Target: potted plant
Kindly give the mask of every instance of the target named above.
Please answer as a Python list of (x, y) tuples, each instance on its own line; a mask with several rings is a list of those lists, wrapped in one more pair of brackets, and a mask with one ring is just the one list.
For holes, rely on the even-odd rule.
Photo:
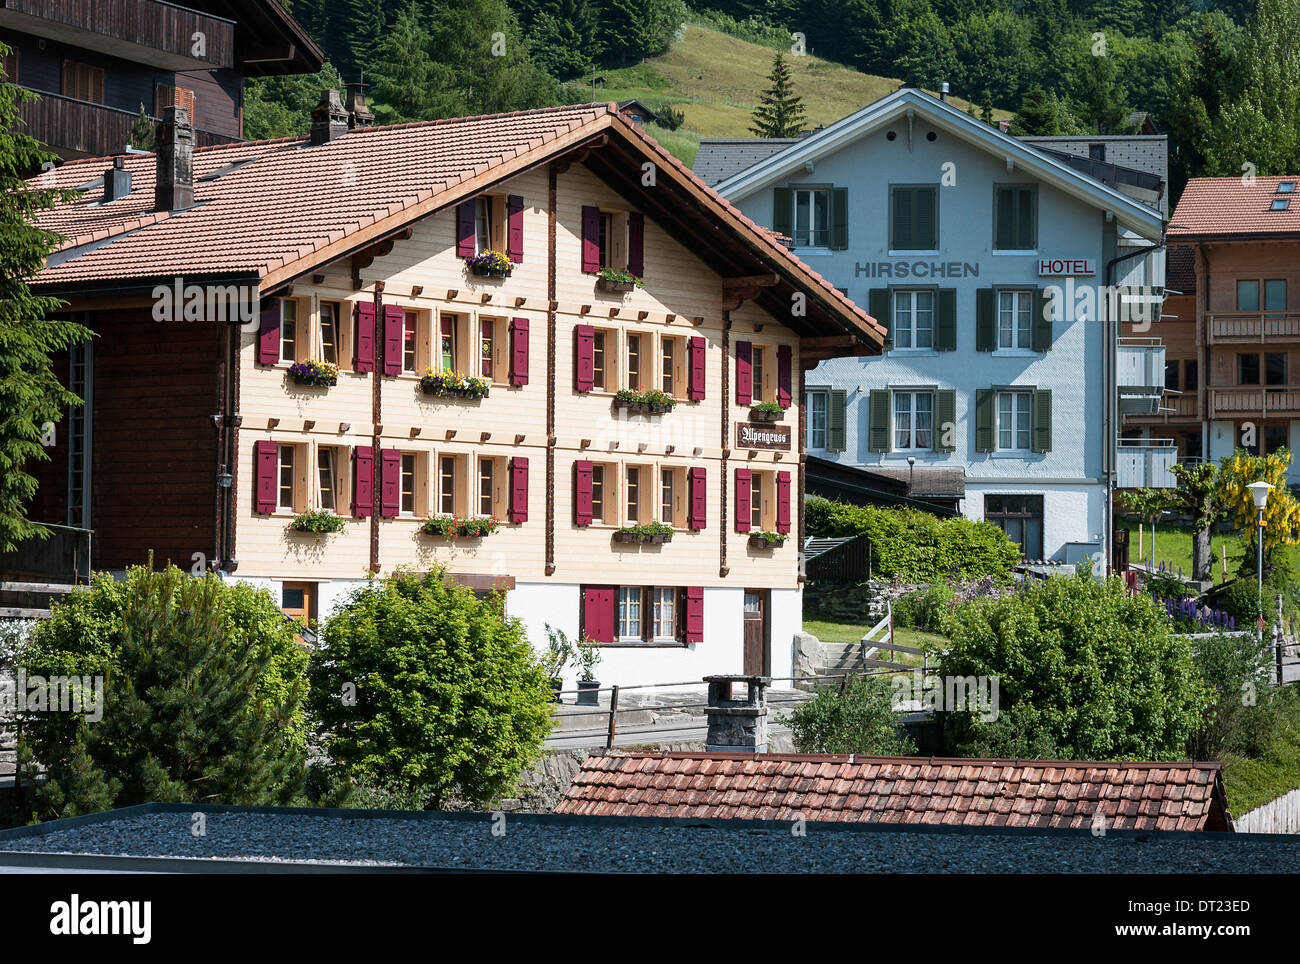
[(783, 415), (785, 410), (775, 401), (767, 401), (751, 406), (749, 414), (750, 420), (754, 422), (772, 423), (778, 421)]
[(645, 283), (639, 278), (628, 271), (611, 268), (602, 268), (597, 275), (597, 285), (598, 289), (609, 292), (629, 292), (638, 287), (643, 288)]
[(751, 532), (748, 540), (751, 548), (760, 549), (774, 549), (784, 544), (789, 538), (788, 534), (776, 532), (764, 531), (760, 532)]
[(426, 518), (419, 527), (419, 532), (454, 540), (461, 537), (472, 538), (480, 538), (491, 534), (499, 528), (500, 522), (494, 518), (463, 518), (455, 516), (440, 516)]
[(338, 372), (338, 366), (333, 363), (310, 360), (294, 363), (288, 370), (289, 377), (299, 385), (328, 387), (337, 384)]
[(615, 395), (614, 403), (616, 407), (626, 409), (631, 413), (642, 414), (663, 414), (671, 411), (678, 402), (674, 397), (656, 389), (637, 390), (633, 389), (621, 389)]
[(489, 396), (490, 386), (487, 380), (455, 371), (435, 371), (431, 369), (421, 378), (420, 386), (422, 392), (426, 395), (437, 397), (452, 397), (479, 399)]
[(594, 669), (603, 657), (596, 644), (585, 636), (576, 643), (576, 658), (580, 671), (578, 687), (577, 705), (598, 706), (600, 683), (594, 679)]
[(514, 265), (504, 253), (493, 250), (488, 250), (466, 260), (467, 265), (472, 273), (477, 276), (500, 278), (505, 278), (511, 275)]
[(614, 541), (626, 543), (661, 544), (671, 541), (673, 533), (672, 526), (658, 521), (642, 525), (635, 525), (622, 527), (614, 532)]
[(305, 511), (299, 514), (289, 523), (288, 528), (295, 532), (309, 532), (317, 534), (316, 545), (321, 544), (323, 535), (342, 531), (345, 526), (345, 520), (328, 509), (314, 509), (310, 507)]
[(554, 693), (553, 702), (558, 704), (562, 702), (560, 694), (563, 686), (562, 673), (574, 656), (574, 646), (562, 630), (555, 629), (549, 624), (545, 624), (548, 642), (547, 650), (543, 653), (540, 662)]

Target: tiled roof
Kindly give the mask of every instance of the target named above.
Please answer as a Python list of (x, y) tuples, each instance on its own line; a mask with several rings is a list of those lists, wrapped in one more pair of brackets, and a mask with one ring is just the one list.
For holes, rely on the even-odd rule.
[(1186, 245), (1170, 245), (1167, 253), (1166, 276), (1166, 288), (1190, 295), (1196, 292), (1196, 282), (1194, 258), (1194, 249)]
[[(1300, 234), (1300, 200), (1295, 193), (1278, 194), (1277, 186), (1285, 181), (1300, 186), (1300, 175), (1257, 177), (1249, 184), (1241, 177), (1194, 178), (1188, 181), (1171, 218), (1167, 233), (1170, 241), (1180, 238), (1249, 236), (1258, 235)], [(1286, 210), (1274, 211), (1269, 209), (1273, 199), (1291, 198), (1291, 203)]]
[(706, 184), (714, 185), (795, 143), (798, 138), (747, 138), (713, 139), (706, 138), (701, 140), (693, 165), (693, 170)]
[(1096, 812), (1105, 817), (1107, 830), (1230, 830), (1218, 763), (1154, 763), (959, 759), (781, 754), (749, 754), (610, 750), (589, 755), (554, 812), (580, 815), (812, 821), (1044, 828), (1091, 828)]

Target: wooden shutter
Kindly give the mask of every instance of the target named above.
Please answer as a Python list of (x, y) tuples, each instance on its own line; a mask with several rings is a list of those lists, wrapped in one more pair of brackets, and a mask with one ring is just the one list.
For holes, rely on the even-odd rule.
[(956, 289), (946, 288), (937, 290), (937, 319), (935, 331), (934, 346), (937, 351), (956, 351)]
[(1031, 297), (1033, 314), (1032, 323), (1032, 350), (1045, 352), (1051, 349), (1054, 338), (1053, 321), (1050, 312), (1051, 306), (1045, 290), (1040, 287), (1034, 289)]
[(595, 331), (593, 327), (588, 325), (576, 325), (575, 330), (575, 390), (579, 392), (589, 392), (593, 390), (594, 384), (594, 339)]
[(457, 256), (463, 258), (470, 258), (475, 256), (476, 252), (475, 218), (475, 200), (468, 200), (459, 204), (457, 208)]
[(791, 473), (787, 471), (779, 471), (776, 476), (776, 528), (778, 533), (789, 533), (791, 529)]
[(707, 506), (707, 473), (705, 467), (693, 467), (688, 470), (688, 527), (692, 530), (698, 531), (706, 528)]
[(515, 457), (510, 459), (508, 464), (509, 488), (508, 520), (513, 523), (522, 523), (527, 521), (528, 515), (528, 459), (523, 457)]
[(792, 403), (792, 350), (790, 345), (779, 345), (777, 349), (777, 400), (782, 409), (788, 409)]
[(355, 328), (354, 349), (354, 369), (358, 372), (373, 372), (375, 363), (375, 307), (373, 301), (360, 301), (354, 307)]
[(397, 305), (384, 305), (384, 357), (383, 361), (384, 373), (388, 375), (397, 375), (402, 371), (403, 351), (404, 314), (402, 307)]
[(281, 298), (271, 298), (261, 301), (259, 337), (258, 344), (258, 361), (265, 365), (274, 365), (278, 362), (280, 353), (280, 336)]
[(976, 351), (991, 352), (996, 348), (996, 323), (994, 307), (994, 290), (990, 288), (981, 288), (976, 290)]
[(828, 400), (827, 431), (827, 450), (834, 452), (843, 452), (846, 448), (846, 417), (847, 395), (844, 390), (830, 390)]
[(510, 329), (510, 366), (509, 375), (510, 385), (521, 386), (528, 384), (529, 360), (529, 319), (521, 317), (512, 318)]
[(255, 491), (254, 507), (258, 514), (273, 514), (277, 504), (278, 465), (278, 447), (276, 442), (263, 440), (254, 443)]
[(706, 375), (706, 339), (702, 336), (693, 336), (689, 342), (689, 388), (688, 395), (691, 401), (701, 401), (705, 399)]
[(736, 361), (736, 403), (740, 405), (752, 405), (753, 390), (752, 383), (752, 343), (748, 341), (737, 341), (735, 353)]
[(914, 189), (907, 187), (894, 187), (891, 192), (891, 223), (889, 249), (894, 250), (909, 250), (913, 248), (914, 220), (913, 208), (914, 200)]
[(1010, 250), (1016, 247), (1015, 227), (1016, 223), (1015, 210), (1015, 196), (1014, 189), (1006, 186), (998, 186), (996, 190), (995, 219), (995, 250)]
[(751, 530), (751, 475), (750, 470), (743, 468), (736, 468), (734, 475), (735, 499), (736, 506), (735, 517), (735, 531), (745, 533)]
[(89, 65), (65, 58), (63, 65), (62, 92), (64, 96), (97, 104), (104, 104), (104, 85), (105, 73), (103, 68)]
[(524, 200), (522, 196), (516, 195), (509, 195), (507, 199), (507, 256), (514, 264), (522, 263), (524, 254), (523, 248), (524, 222), (523, 214)]
[(774, 189), (773, 196), (773, 231), (788, 238), (792, 238), (792, 189), (788, 187), (779, 187)]
[(155, 116), (162, 118), (164, 109), (171, 106), (183, 107), (186, 111), (191, 123), (195, 124), (195, 109), (194, 92), (190, 89), (163, 84), (157, 84), (155, 90)]
[(703, 587), (686, 587), (683, 591), (683, 642), (687, 644), (698, 644), (703, 642), (704, 618)]
[(918, 187), (913, 189), (913, 234), (912, 238), (917, 250), (933, 250), (938, 248), (937, 227), (937, 189), (933, 187)]
[(976, 390), (976, 452), (993, 452), (996, 448), (996, 416), (997, 392), (991, 389)]
[(401, 492), (401, 451), (396, 449), (381, 449), (381, 470), (380, 513), (381, 517), (388, 518), (396, 517), (399, 513)]
[[(933, 449), (937, 452), (955, 452), (956, 423), (955, 402), (955, 391), (949, 390), (935, 391), (934, 414), (934, 421), (932, 433)], [(954, 441), (947, 444), (943, 441), (945, 437), (951, 437)], [(948, 426), (953, 427), (950, 433)]]
[(633, 212), (628, 215), (628, 271), (638, 278), (643, 278), (645, 272), (644, 257), (644, 214), (639, 212)]
[(579, 526), (586, 526), (591, 524), (593, 520), (593, 463), (586, 460), (574, 461), (574, 502), (575, 524)]
[(597, 642), (613, 642), (615, 638), (615, 588), (611, 586), (582, 586), (581, 618), (580, 635), (585, 638)]
[(585, 205), (582, 208), (582, 271), (588, 273), (597, 273), (600, 269), (599, 233), (600, 219), (600, 211), (598, 207)]
[(892, 347), (892, 299), (890, 290), (886, 288), (869, 289), (868, 295), (869, 303), (868, 313), (886, 329), (885, 348)]
[(891, 450), (890, 438), (891, 392), (886, 390), (871, 390), (869, 394), (869, 429), (868, 450), (872, 452), (886, 452)]
[(1052, 447), (1052, 392), (1048, 390), (1038, 390), (1033, 393), (1033, 402), (1032, 419), (1033, 429), (1032, 448), (1034, 452), (1041, 453), (1049, 452)]
[(353, 457), (352, 514), (359, 518), (371, 516), (373, 499), (373, 448), (369, 446), (359, 446), (354, 448)]
[(848, 248), (847, 235), (848, 227), (847, 188), (834, 188), (831, 192), (831, 240), (830, 247), (834, 250), (844, 250)]

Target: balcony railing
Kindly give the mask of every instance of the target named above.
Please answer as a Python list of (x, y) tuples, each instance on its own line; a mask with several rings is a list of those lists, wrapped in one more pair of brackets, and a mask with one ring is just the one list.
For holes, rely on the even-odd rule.
[(1172, 488), (1176, 486), (1176, 479), (1170, 470), (1179, 460), (1174, 439), (1134, 439), (1119, 441), (1117, 447), (1117, 475), (1116, 484), (1118, 488)]
[[(20, 104), (19, 114), (26, 127), (24, 132), (63, 154), (101, 156), (122, 152), (128, 141), (130, 131), (140, 114), (42, 91), (35, 91), (39, 98)], [(241, 138), (195, 128), (195, 143), (197, 147), (236, 142)]]
[(1226, 313), (1212, 313), (1207, 316), (1207, 329), (1210, 343), (1243, 343), (1247, 342), (1264, 343), (1271, 341), (1300, 341), (1300, 313), (1272, 312), (1230, 312)]
[(1145, 415), (1154, 415), (1158, 413), (1165, 387), (1165, 347), (1158, 338), (1121, 338), (1117, 350), (1117, 380), (1120, 414)]
[(1209, 418), (1244, 414), (1263, 418), (1272, 415), (1300, 415), (1300, 386), (1208, 387)]

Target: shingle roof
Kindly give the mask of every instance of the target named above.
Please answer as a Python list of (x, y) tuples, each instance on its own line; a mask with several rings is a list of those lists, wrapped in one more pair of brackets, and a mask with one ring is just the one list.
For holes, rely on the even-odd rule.
[[(1187, 183), (1173, 214), (1167, 231), (1169, 239), (1186, 238), (1300, 234), (1300, 201), (1294, 193), (1277, 194), (1278, 184), (1285, 182), (1300, 185), (1300, 175), (1282, 176), (1256, 177), (1249, 185), (1240, 177), (1193, 178)], [(1270, 211), (1270, 204), (1276, 198), (1291, 198), (1288, 210)]]
[(589, 755), (554, 812), (580, 815), (813, 821), (1051, 828), (1088, 828), (1100, 812), (1109, 830), (1231, 830), (1218, 763), (1089, 762), (641, 751), (610, 750)]
[(712, 139), (701, 139), (693, 166), (694, 173), (707, 184), (714, 185), (731, 176), (774, 154), (795, 142), (798, 138), (746, 138)]
[(1196, 290), (1196, 280), (1193, 248), (1186, 245), (1170, 245), (1167, 252), (1166, 275), (1166, 288), (1185, 294), (1194, 294)]
[(900, 481), (913, 483), (909, 495), (913, 498), (964, 498), (966, 478), (963, 468), (920, 467), (913, 470), (908, 467), (874, 466), (869, 471)]

